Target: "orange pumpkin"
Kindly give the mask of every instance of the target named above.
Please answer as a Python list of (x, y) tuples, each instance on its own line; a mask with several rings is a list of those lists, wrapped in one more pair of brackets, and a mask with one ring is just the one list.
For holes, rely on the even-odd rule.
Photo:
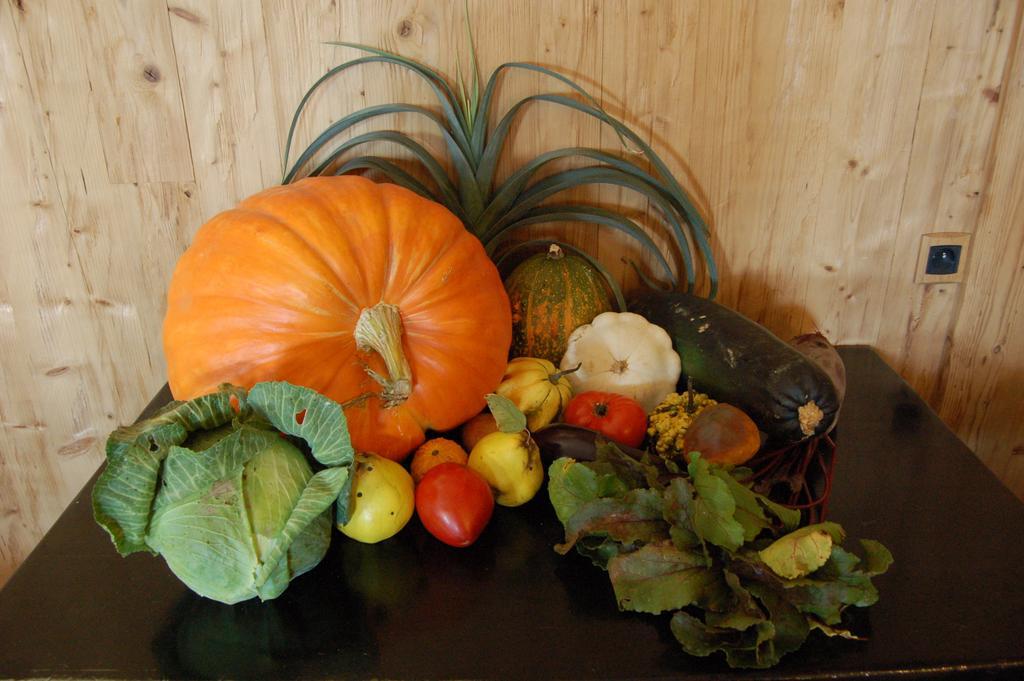
[(397, 185), (378, 184), (357, 176), (311, 178), (262, 191), (205, 223), (177, 265), (170, 285), (163, 337), (170, 386), (175, 399), (187, 399), (215, 390), (223, 382), (249, 387), (258, 381), (281, 380), (312, 388), (341, 403), (358, 400), (345, 408), (354, 448), (400, 460), (424, 441), (426, 429), (452, 429), (480, 411), (504, 374), (511, 337), (511, 311), (499, 274), (480, 243), (448, 209)]

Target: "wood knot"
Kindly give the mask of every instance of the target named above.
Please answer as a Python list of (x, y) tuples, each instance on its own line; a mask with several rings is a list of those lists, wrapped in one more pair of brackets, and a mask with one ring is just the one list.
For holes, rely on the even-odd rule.
[(1000, 97), (1000, 87), (993, 88), (985, 88), (982, 92), (983, 96), (987, 99), (993, 104), (998, 104)]
[(414, 25), (412, 21), (408, 19), (404, 19), (398, 23), (397, 32), (399, 36), (404, 38), (408, 37), (413, 33)]
[(152, 83), (156, 83), (160, 81), (161, 77), (161, 71), (154, 65), (146, 65), (143, 70), (143, 78)]

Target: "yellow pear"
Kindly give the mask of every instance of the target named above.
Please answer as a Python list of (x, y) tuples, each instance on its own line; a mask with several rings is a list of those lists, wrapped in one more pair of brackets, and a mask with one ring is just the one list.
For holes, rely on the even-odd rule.
[(545, 477), (539, 448), (530, 436), (529, 431), (511, 433), (497, 432), (484, 436), (471, 451), (467, 465), (482, 476), (494, 490), (496, 503), (508, 507), (519, 506), (531, 500), (542, 486)]

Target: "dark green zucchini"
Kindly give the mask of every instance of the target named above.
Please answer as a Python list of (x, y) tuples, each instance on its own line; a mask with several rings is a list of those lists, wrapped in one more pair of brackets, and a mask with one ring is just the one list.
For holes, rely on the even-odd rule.
[(650, 290), (638, 294), (628, 305), (629, 310), (643, 316), (669, 333), (682, 362), (681, 386), (685, 386), (687, 378), (692, 379), (694, 389), (720, 401), (729, 403), (747, 413), (767, 436), (769, 446), (783, 446), (826, 432), (835, 422), (840, 402), (835, 385), (819, 365), (757, 323), (713, 301), (685, 293)]

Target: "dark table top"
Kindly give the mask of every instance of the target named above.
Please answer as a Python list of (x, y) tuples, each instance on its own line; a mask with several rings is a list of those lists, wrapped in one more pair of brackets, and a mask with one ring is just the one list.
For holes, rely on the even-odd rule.
[(235, 678), (239, 679), (464, 678), (722, 678), (767, 679), (856, 678), (1024, 678), (1024, 505), (1016, 500), (883, 361), (868, 347), (841, 348), (849, 373), (849, 391), (837, 434), (839, 452), (829, 517), (845, 526), (849, 538), (877, 538), (893, 551), (895, 564), (875, 581), (882, 599), (861, 613), (857, 625), (871, 637), (863, 642), (828, 638), (814, 631), (803, 647), (767, 671), (732, 671), (720, 657), (689, 658), (669, 634), (667, 618), (618, 612), (606, 574), (578, 555), (559, 556), (551, 549), (563, 536), (544, 494), (520, 509), (499, 508), (481, 539), (469, 549), (454, 550), (430, 538), (415, 519), (398, 537), (378, 545), (361, 545), (336, 534), (325, 560), (313, 571), (295, 580), (278, 600), (227, 606), (195, 596), (173, 577), (159, 557), (138, 554), (120, 559), (105, 533), (92, 521), (88, 484), (0, 593), (0, 678)]

